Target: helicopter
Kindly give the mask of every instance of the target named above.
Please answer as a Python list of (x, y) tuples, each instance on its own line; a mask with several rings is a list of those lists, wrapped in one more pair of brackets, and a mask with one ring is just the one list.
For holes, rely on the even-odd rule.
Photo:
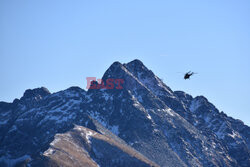
[(190, 71), (186, 73), (185, 73), (184, 77), (185, 81), (186, 79), (190, 79), (190, 75), (191, 76), (194, 74), (198, 74)]

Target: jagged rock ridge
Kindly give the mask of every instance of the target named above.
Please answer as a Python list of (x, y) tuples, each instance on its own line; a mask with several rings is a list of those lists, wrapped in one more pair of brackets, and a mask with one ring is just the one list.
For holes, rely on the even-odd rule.
[(103, 80), (110, 78), (120, 78), (124, 80), (123, 89), (91, 89), (86, 92), (80, 88), (74, 87), (52, 94), (45, 87), (25, 91), (24, 95), (20, 100), (16, 99), (11, 103), (0, 102), (0, 166), (28, 165), (33, 166), (131, 166), (243, 166), (250, 166), (250, 151), (249, 147), (250, 129), (242, 121), (234, 119), (221, 112), (203, 96), (193, 97), (181, 91), (173, 91), (139, 60), (135, 60), (125, 64), (118, 62), (113, 63), (103, 76)]

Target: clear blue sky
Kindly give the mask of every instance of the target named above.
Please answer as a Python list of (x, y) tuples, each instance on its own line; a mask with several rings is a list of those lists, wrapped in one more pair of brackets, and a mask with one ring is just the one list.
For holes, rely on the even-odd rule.
[[(60, 0), (0, 0), (0, 101), (12, 102), (15, 98), (20, 98), (26, 89), (46, 86), (52, 93), (73, 86), (86, 87), (86, 77), (94, 76), (100, 78), (108, 67), (115, 61), (126, 63), (136, 58), (142, 60), (147, 67), (164, 80), (164, 82), (174, 90), (182, 90), (194, 96), (199, 95), (204, 95), (222, 111), (233, 117), (243, 120), (246, 124), (250, 125), (250, 6), (250, 0), (175, 0), (171, 1), (163, 0)], [(198, 72), (190, 81), (184, 81), (180, 72), (185, 72), (190, 70)]]

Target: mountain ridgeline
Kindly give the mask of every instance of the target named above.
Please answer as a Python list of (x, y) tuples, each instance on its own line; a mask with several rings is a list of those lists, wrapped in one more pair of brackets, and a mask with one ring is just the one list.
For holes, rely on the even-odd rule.
[(102, 79), (116, 78), (123, 79), (122, 89), (90, 89), (86, 91), (78, 87), (71, 87), (60, 92), (52, 93), (44, 87), (26, 90), (22, 98), (16, 99), (12, 103), (0, 102), (0, 167), (20, 166), (43, 167), (62, 167), (114, 167), (138, 167), (142, 166), (181, 167), (250, 167), (250, 128), (241, 121), (228, 116), (220, 111), (203, 96), (194, 97), (182, 91), (173, 91), (138, 59), (125, 64), (114, 62), (104, 74)]

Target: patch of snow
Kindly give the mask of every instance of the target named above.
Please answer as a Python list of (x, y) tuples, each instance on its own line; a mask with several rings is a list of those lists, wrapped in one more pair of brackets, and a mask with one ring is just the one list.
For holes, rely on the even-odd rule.
[(215, 150), (216, 146), (216, 143), (214, 142), (212, 142), (212, 146)]
[(53, 146), (62, 139), (59, 138), (57, 137), (49, 144), (52, 146)]
[(90, 136), (96, 135), (96, 133), (91, 131), (92, 130), (87, 129), (87, 128), (76, 125), (74, 128), (75, 129), (81, 132), (80, 134), (82, 134), (80, 135), (86, 138), (88, 143), (91, 143), (90, 138), (92, 137)]
[(231, 157), (228, 155), (226, 155), (227, 158), (231, 161), (232, 161)]
[(91, 143), (90, 138), (93, 134), (91, 131), (85, 131), (85, 136), (87, 140), (88, 143)]
[(174, 115), (173, 111), (169, 108), (163, 110), (169, 114), (169, 115), (174, 116)]
[(133, 102), (133, 106), (134, 106), (139, 109), (143, 109), (143, 107), (139, 101), (138, 102), (137, 98), (135, 98), (132, 94), (132, 99), (134, 103)]
[(228, 135), (235, 139), (237, 138), (241, 138), (241, 137), (237, 132), (233, 131), (231, 132), (233, 133)]
[(43, 153), (44, 156), (48, 156), (54, 154), (55, 152), (55, 150), (51, 148), (50, 148)]
[(82, 131), (84, 129), (80, 126), (77, 126), (77, 125), (73, 128), (80, 131)]
[(152, 117), (148, 114), (147, 113), (147, 118), (151, 120), (152, 120)]

